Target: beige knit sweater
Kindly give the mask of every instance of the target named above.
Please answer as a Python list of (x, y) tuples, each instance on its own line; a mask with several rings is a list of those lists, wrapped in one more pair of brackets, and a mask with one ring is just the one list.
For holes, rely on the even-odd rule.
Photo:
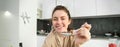
[[(48, 35), (44, 42), (43, 46), (41, 47), (81, 47), (76, 45), (75, 46), (75, 41), (73, 40), (75, 40), (74, 37), (75, 36), (71, 36), (61, 37), (61, 35), (53, 30), (48, 34)], [(71, 33), (72, 33), (72, 32), (71, 31)]]

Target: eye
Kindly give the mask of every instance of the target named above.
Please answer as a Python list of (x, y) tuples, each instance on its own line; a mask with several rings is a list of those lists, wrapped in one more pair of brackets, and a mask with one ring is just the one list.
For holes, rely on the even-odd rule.
[(61, 20), (65, 20), (64, 16), (63, 18), (62, 16)]
[(57, 21), (58, 19), (57, 18), (53, 18), (53, 21)]

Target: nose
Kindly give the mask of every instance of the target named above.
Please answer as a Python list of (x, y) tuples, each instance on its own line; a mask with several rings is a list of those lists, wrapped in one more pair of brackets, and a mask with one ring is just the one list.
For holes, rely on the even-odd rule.
[(58, 19), (57, 22), (57, 24), (61, 24), (62, 23), (61, 19)]

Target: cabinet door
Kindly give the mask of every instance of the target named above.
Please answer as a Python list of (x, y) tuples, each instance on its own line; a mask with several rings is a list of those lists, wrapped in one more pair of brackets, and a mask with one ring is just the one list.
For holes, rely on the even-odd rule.
[[(82, 45), (82, 47), (108, 47), (109, 42), (110, 41), (104, 38), (98, 38), (100, 39), (96, 38), (94, 38)], [(94, 43), (93, 44), (93, 42), (94, 42)], [(95, 46), (95, 44), (96, 44), (96, 45)]]
[(96, 0), (97, 4), (96, 6), (97, 8), (97, 15), (107, 15), (116, 14), (120, 14), (120, 0)]
[(56, 5), (56, 0), (43, 0), (43, 4), (41, 5), (43, 5), (42, 8), (43, 12), (42, 15), (42, 19), (50, 19), (52, 16), (52, 12), (54, 8)]
[(62, 5), (66, 7), (69, 11), (71, 16), (73, 17), (74, 15), (74, 0), (57, 0), (57, 5)]
[(78, 17), (91, 16), (95, 16), (96, 14), (96, 6), (95, 8), (96, 4), (95, 6), (96, 1), (94, 0), (75, 0), (74, 6), (75, 8), (74, 7), (75, 13), (74, 11), (75, 15), (74, 17)]

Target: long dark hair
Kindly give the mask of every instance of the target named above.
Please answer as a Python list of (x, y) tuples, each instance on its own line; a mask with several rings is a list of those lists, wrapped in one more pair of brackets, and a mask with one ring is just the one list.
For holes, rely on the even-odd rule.
[[(69, 20), (71, 20), (72, 23), (72, 18), (71, 18), (69, 10), (64, 6), (60, 5), (59, 5), (55, 7), (52, 13), (52, 18), (54, 13), (56, 10), (62, 10), (66, 12), (68, 16)], [(70, 27), (71, 23), (70, 26), (69, 24), (67, 30), (69, 31), (73, 28)]]

